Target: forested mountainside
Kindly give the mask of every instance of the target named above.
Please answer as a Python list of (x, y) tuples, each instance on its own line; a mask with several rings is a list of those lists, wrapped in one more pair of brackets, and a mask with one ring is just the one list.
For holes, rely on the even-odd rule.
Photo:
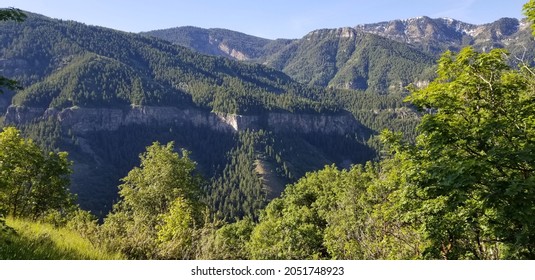
[(513, 57), (529, 62), (533, 61), (535, 45), (530, 35), (529, 23), (510, 18), (502, 18), (493, 23), (478, 25), (466, 23), (452, 19), (420, 17), (404, 20), (399, 20), (334, 29), (315, 30), (300, 39), (286, 40), (268, 40), (226, 30), (185, 27), (147, 32), (143, 34), (157, 37), (211, 55), (220, 55), (240, 60), (262, 63), (284, 72), (298, 81), (314, 85), (365, 90), (376, 93), (399, 92), (409, 83), (416, 83), (428, 81), (433, 77), (433, 70), (429, 69), (441, 53), (447, 50), (457, 51), (466, 46), (472, 46), (478, 50), (487, 51), (493, 48), (506, 48), (511, 52)]
[(433, 77), (431, 68), (434, 63), (435, 57), (402, 43), (396, 42), (379, 36), (349, 28), (329, 29), (313, 31), (301, 39), (297, 40), (272, 40), (262, 39), (231, 31), (218, 29), (204, 29), (188, 27), (148, 32), (143, 34), (160, 38), (211, 55), (219, 55), (239, 60), (264, 64), (284, 72), (299, 82), (315, 86), (360, 90), (375, 93), (396, 93), (403, 92), (403, 87), (411, 83), (427, 81)]
[[(420, 17), (406, 20), (399, 20), (334, 29), (326, 29), (313, 31), (300, 39), (287, 39), (268, 40), (228, 30), (187, 27), (174, 28), (143, 33), (144, 35), (157, 37), (200, 52), (253, 63), (261, 63), (282, 71), (300, 82), (336, 89), (349, 89), (349, 93), (332, 90), (333, 94), (325, 99), (340, 105), (353, 113), (362, 123), (376, 131), (386, 128), (402, 131), (411, 138), (414, 134), (416, 119), (414, 111), (403, 102), (407, 85), (425, 86), (435, 75), (435, 63), (441, 53), (446, 50), (459, 51), (462, 47), (471, 46), (480, 51), (487, 51), (493, 48), (506, 48), (510, 53), (508, 60), (513, 65), (532, 62), (534, 57), (535, 44), (530, 34), (529, 25), (526, 20), (503, 18), (492, 23), (479, 25), (470, 24), (451, 19)], [(351, 94), (356, 90), (360, 94)]]
[[(206, 133), (219, 133), (222, 140), (228, 133), (264, 130), (268, 138), (261, 141), (275, 142), (291, 138), (292, 145), (309, 148), (318, 160), (289, 152), (282, 160), (283, 151), (295, 149), (279, 145), (277, 152), (271, 151), (266, 166), (281, 178), (274, 180), (249, 180), (253, 186), (276, 183), (276, 187), (263, 189), (280, 191), (285, 184), (327, 163), (348, 164), (374, 157), (374, 151), (362, 147), (372, 135), (385, 128), (404, 132), (407, 139), (413, 139), (418, 118), (414, 110), (402, 102), (408, 84), (425, 85), (433, 78), (435, 61), (439, 52), (448, 49), (457, 50), (466, 44), (481, 49), (504, 46), (511, 49), (513, 56), (527, 60), (532, 46), (526, 23), (511, 19), (502, 19), (491, 24), (477, 26), (446, 19), (419, 18), (346, 28), (317, 30), (298, 40), (267, 40), (223, 29), (177, 28), (138, 35), (67, 21), (59, 21), (30, 13), (24, 23), (2, 22), (0, 71), (5, 76), (20, 81), (25, 89), (16, 93), (8, 92), (0, 97), (0, 107), (5, 124), (17, 124), (49, 149), (66, 148), (77, 162), (73, 188), (80, 196), (81, 203), (96, 211), (103, 200), (108, 201), (103, 209), (109, 209), (117, 181), (137, 160), (136, 155), (153, 140), (177, 140), (182, 137), (180, 146), (192, 151), (208, 178), (222, 187), (220, 176), (237, 155), (233, 150), (244, 151), (237, 136), (212, 147), (218, 156), (205, 157), (198, 138), (211, 139)], [(141, 133), (136, 136), (142, 139), (121, 144), (106, 140), (103, 147), (96, 147), (92, 137), (107, 139), (101, 132), (120, 133), (113, 139), (120, 139), (136, 130), (153, 135), (155, 128), (160, 136), (169, 130), (168, 137), (148, 137)], [(325, 149), (347, 138), (354, 139), (359, 152), (348, 157), (327, 153)], [(255, 175), (267, 168), (260, 168), (264, 151), (255, 144), (256, 153), (249, 158), (248, 174)], [(343, 139), (312, 141), (316, 133), (341, 135)], [(157, 36), (211, 55), (206, 56), (146, 35)], [(107, 158), (115, 146), (122, 146), (121, 155), (114, 155), (115, 161)], [(203, 136), (182, 136), (185, 127)], [(87, 174), (96, 174), (94, 182), (85, 179)], [(288, 133), (301, 134), (301, 143)], [(348, 111), (356, 118), (348, 122)], [(234, 60), (248, 60), (245, 65)], [(96, 166), (106, 166), (103, 173)]]
[[(24, 89), (15, 93), (8, 92), (0, 97), (4, 126), (14, 125), (47, 149), (68, 151), (75, 164), (71, 189), (77, 194), (82, 207), (104, 217), (116, 198), (119, 181), (138, 161), (138, 154), (154, 141), (175, 141), (177, 149), (184, 148), (190, 151), (206, 180), (207, 198), (225, 218), (232, 219), (245, 215), (256, 216), (258, 211), (269, 199), (278, 195), (286, 184), (310, 171), (331, 163), (347, 166), (373, 158), (375, 152), (364, 144), (374, 131), (363, 124), (340, 104), (367, 97), (351, 93), (345, 94), (317, 87), (310, 87), (295, 81), (282, 72), (257, 64), (245, 64), (224, 58), (203, 55), (158, 39), (67, 21), (55, 20), (39, 15), (30, 14), (24, 22), (1, 22), (0, 27), (0, 74), (21, 82)], [(362, 115), (371, 116), (378, 113), (367, 109)], [(381, 107), (384, 101), (379, 100), (376, 104)]]
[(160, 38), (205, 54), (222, 56), (242, 61), (258, 60), (277, 52), (295, 40), (287, 39), (272, 40), (257, 37), (230, 30), (217, 28), (207, 29), (190, 26), (181, 27), (143, 32), (140, 34)]
[[(473, 46), (443, 53), (433, 67), (405, 69), (407, 76), (434, 73), (430, 81), (422, 80), (405, 88), (401, 80), (397, 89), (390, 85), (361, 89), (308, 86), (271, 67), (253, 63), (243, 64), (227, 58), (202, 55), (166, 41), (72, 22), (59, 21), (9, 8), (0, 10), (0, 21), (15, 21), (0, 24), (0, 90), (5, 92), (0, 101), (3, 108), (0, 141), (0, 258), (195, 259), (535, 259), (535, 140), (535, 70), (525, 56), (496, 47), (481, 53)], [(434, 28), (449, 29), (454, 21), (442, 19), (442, 25), (424, 24), (425, 30), (406, 21), (393, 25), (407, 37), (395, 40), (356, 29), (323, 30), (308, 34), (320, 38), (317, 45), (303, 45), (303, 52), (324, 52), (335, 42), (369, 40), (375, 49), (367, 63), (395, 49), (410, 49), (392, 59), (402, 67), (409, 61), (435, 56), (419, 43), (433, 40)], [(507, 19), (495, 28), (488, 42), (526, 28)], [(535, 0), (531, 0), (523, 7), (535, 37)], [(529, 49), (519, 38), (508, 41), (509, 49)], [(477, 34), (469, 25), (457, 24), (456, 31)], [(251, 48), (263, 44), (261, 39), (249, 38)], [(331, 274), (326, 270), (315, 268), (310, 274)], [(374, 26), (375, 33), (381, 33), (385, 23)], [(10, 78), (22, 80), (23, 90)], [(419, 44), (408, 45), (402, 40), (415, 40)], [(99, 220), (84, 208), (104, 218)]]
[(140, 36), (98, 27), (90, 27), (74, 22), (53, 20), (40, 16), (31, 16), (22, 24), (6, 22), (2, 24), (2, 70), (4, 75), (20, 81), (26, 90), (17, 94), (14, 101), (16, 105), (65, 108), (72, 105), (85, 106), (155, 105), (187, 106), (193, 104), (200, 107), (226, 113), (249, 113), (275, 109), (318, 112), (333, 109), (305, 97), (321, 96), (321, 89), (306, 88), (282, 73), (260, 65), (245, 65), (225, 59), (203, 56), (181, 47), (171, 45), (165, 42)]

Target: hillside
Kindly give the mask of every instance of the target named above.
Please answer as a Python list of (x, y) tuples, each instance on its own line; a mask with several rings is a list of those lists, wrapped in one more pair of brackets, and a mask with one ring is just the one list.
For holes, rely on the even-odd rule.
[(16, 105), (48, 107), (91, 106), (147, 105), (170, 104), (177, 106), (195, 105), (220, 112), (241, 113), (264, 109), (301, 110), (325, 110), (321, 106), (300, 96), (313, 96), (313, 89), (303, 87), (282, 73), (259, 65), (245, 65), (228, 60), (200, 55), (187, 49), (142, 36), (98, 27), (90, 27), (74, 22), (55, 21), (41, 16), (31, 16), (23, 24), (11, 23), (2, 23), (2, 74), (21, 81), (26, 90), (17, 94), (15, 101)]
[[(109, 211), (117, 195), (118, 182), (138, 161), (138, 154), (154, 141), (166, 142), (174, 141), (177, 148), (190, 150), (206, 180), (206, 200), (230, 220), (245, 215), (255, 216), (267, 201), (281, 192), (285, 183), (292, 182), (308, 171), (320, 169), (327, 163), (348, 164), (365, 161), (373, 157), (375, 153), (364, 144), (373, 131), (364, 126), (335, 99), (328, 97), (336, 94), (321, 88), (303, 85), (281, 72), (258, 64), (245, 64), (221, 57), (206, 56), (161, 40), (70, 21), (55, 20), (39, 15), (30, 14), (23, 23), (4, 22), (0, 24), (0, 74), (21, 82), (25, 89), (2, 97), (2, 119), (5, 125), (15, 125), (47, 149), (68, 151), (75, 164), (71, 190), (77, 194), (82, 207), (102, 217)], [(257, 172), (258, 162), (263, 164), (262, 175)], [(268, 182), (278, 182), (271, 187)]]
[(140, 33), (147, 36), (157, 37), (194, 50), (204, 54), (221, 56), (234, 59), (241, 61), (254, 61), (277, 52), (293, 41), (284, 39), (276, 40), (265, 39), (230, 30), (217, 28), (209, 29), (188, 26), (186, 27), (180, 27)]
[(519, 21), (518, 19), (510, 18), (502, 18), (492, 23), (477, 25), (471, 24), (448, 18), (440, 18), (434, 19), (427, 17), (419, 17), (405, 20), (397, 20), (372, 24), (359, 25), (355, 29), (374, 34), (400, 42), (410, 44), (422, 50), (435, 55), (438, 55), (446, 50), (458, 51), (463, 47), (468, 46), (472, 46), (480, 50), (489, 50), (492, 48), (507, 48), (514, 52), (519, 52), (517, 46), (524, 45), (527, 49), (521, 51), (526, 51), (534, 47), (530, 34), (529, 25), (526, 20)]
[[(535, 67), (526, 59), (532, 59), (535, 30), (535, 0), (530, 0), (523, 9), (532, 24), (530, 36), (526, 21), (503, 19), (488, 25), (472, 25), (449, 19), (419, 18), (346, 28), (315, 30), (298, 40), (267, 40), (223, 29), (206, 30), (190, 27), (159, 31), (162, 36), (201, 48), (204, 54), (166, 40), (27, 13), (28, 17), (15, 9), (0, 10), (0, 90), (7, 91), (0, 99), (0, 259), (114, 259), (159, 260), (221, 259), (260, 260), (347, 260), (422, 259), (462, 260), (535, 259), (535, 117)], [(288, 270), (286, 274), (344, 275), (345, 266)], [(495, 47), (508, 47), (509, 53)]]
[(106, 260), (123, 259), (126, 258), (119, 253), (111, 253), (95, 245), (87, 238), (82, 237), (79, 233), (64, 227), (56, 227), (51, 224), (20, 219), (8, 218), (6, 222), (8, 229), (0, 229), (0, 259), (5, 260)]
[(432, 77), (426, 74), (426, 70), (431, 68), (434, 62), (432, 57), (407, 45), (399, 43), (374, 35), (353, 30), (349, 28), (342, 28), (331, 30), (318, 30), (310, 33), (301, 39), (293, 42), (280, 51), (266, 58), (264, 63), (281, 70), (298, 81), (317, 86), (359, 90), (382, 94), (403, 92), (406, 85), (424, 80), (428, 80)]
[[(535, 45), (530, 35), (529, 25), (526, 20), (503, 18), (488, 24), (477, 25), (446, 18), (419, 17), (403, 20), (396, 20), (335, 29), (316, 30), (297, 40), (268, 40), (226, 30), (185, 27), (143, 33), (159, 38), (211, 55), (220, 55), (240, 60), (259, 62), (284, 72), (296, 80), (313, 85), (364, 90), (375, 93), (400, 92), (403, 87), (409, 83), (420, 83), (429, 81), (433, 76), (432, 66), (440, 54), (446, 50), (458, 51), (464, 46), (472, 46), (479, 50), (489, 50), (493, 48), (507, 48), (514, 56), (527, 62), (533, 61)], [(198, 34), (208, 34), (203, 37)]]
[[(240, 33), (221, 29), (204, 29), (192, 27), (181, 27), (143, 33), (144, 35), (156, 37), (210, 55), (221, 56), (237, 60), (260, 63), (282, 71), (297, 81), (314, 86), (329, 87), (346, 89), (367, 90), (374, 93), (401, 92), (404, 85), (424, 79), (428, 81), (430, 77), (426, 70), (432, 66), (434, 60), (431, 56), (408, 46), (349, 28), (317, 30), (298, 40), (287, 40), (283, 39), (273, 40), (263, 39)], [(395, 57), (395, 61), (390, 60)]]

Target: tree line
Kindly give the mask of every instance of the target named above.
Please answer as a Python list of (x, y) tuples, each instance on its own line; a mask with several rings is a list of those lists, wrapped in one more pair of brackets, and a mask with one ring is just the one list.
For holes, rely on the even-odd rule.
[[(384, 131), (381, 135), (386, 150), (380, 162), (357, 165), (344, 171), (330, 165), (320, 171), (309, 173), (294, 184), (288, 186), (280, 198), (274, 199), (265, 207), (257, 221), (248, 217), (233, 223), (226, 223), (210, 214), (210, 208), (201, 200), (202, 181), (187, 151), (176, 153), (172, 144), (153, 143), (140, 157), (140, 165), (131, 170), (119, 186), (121, 199), (100, 226), (93, 223), (92, 236), (111, 249), (120, 251), (130, 258), (173, 258), (340, 259), (528, 259), (535, 257), (532, 204), (535, 194), (533, 190), (535, 163), (531, 156), (535, 147), (532, 140), (535, 129), (533, 99), (535, 76), (530, 68), (512, 69), (507, 65), (505, 50), (497, 49), (487, 53), (478, 53), (469, 47), (457, 54), (445, 53), (439, 61), (438, 78), (425, 89), (414, 89), (407, 99), (425, 113), (418, 127), (418, 135), (414, 143), (404, 141), (400, 133)], [(1, 133), (3, 204), (9, 214), (35, 218), (52, 210), (65, 209), (68, 199), (65, 176), (68, 172), (68, 164), (63, 153), (44, 155), (31, 141), (22, 139), (14, 128), (7, 128)], [(31, 166), (23, 169), (16, 166)]]
[[(380, 161), (340, 169), (327, 165), (323, 170), (308, 173), (294, 184), (288, 185), (281, 196), (272, 200), (257, 217), (246, 217), (232, 223), (219, 219), (202, 198), (203, 181), (187, 151), (176, 151), (173, 144), (152, 143), (140, 157), (140, 164), (129, 172), (119, 187), (120, 199), (101, 225), (88, 213), (72, 207), (72, 197), (68, 192), (69, 163), (62, 152), (44, 153), (32, 142), (21, 137), (15, 128), (5, 128), (0, 135), (0, 196), (3, 214), (56, 221), (58, 225), (69, 225), (94, 240), (133, 259), (531, 259), (535, 256), (534, 238), (535, 162), (532, 155), (535, 149), (535, 106), (535, 72), (523, 63), (517, 68), (509, 67), (507, 51), (496, 48), (487, 53), (479, 53), (466, 47), (458, 53), (446, 52), (438, 62), (437, 78), (425, 88), (412, 87), (406, 100), (415, 106), (422, 115), (413, 141), (407, 141), (400, 132), (386, 130), (381, 133), (382, 150)], [(244, 136), (243, 156), (253, 153), (257, 135)], [(535, 1), (531, 0), (523, 7), (527, 16), (535, 22)], [(244, 168), (250, 167), (250, 159), (243, 158)]]

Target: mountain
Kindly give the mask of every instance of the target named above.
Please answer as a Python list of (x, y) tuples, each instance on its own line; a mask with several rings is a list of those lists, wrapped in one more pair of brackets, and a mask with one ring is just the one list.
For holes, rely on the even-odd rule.
[(40, 17), (31, 17), (22, 24), (12, 23), (2, 23), (2, 74), (20, 81), (26, 89), (15, 96), (14, 101), (16, 105), (48, 107), (85, 106), (115, 106), (172, 104), (176, 106), (186, 106), (193, 105), (220, 112), (237, 113), (278, 109), (283, 110), (318, 111), (336, 109), (323, 107), (307, 97), (315, 96), (321, 89), (306, 88), (281, 72), (259, 65), (242, 64), (230, 60), (200, 55), (185, 48), (170, 45), (166, 42), (134, 34), (125, 33), (99, 27), (92, 27), (73, 22), (56, 21)]
[(405, 44), (400, 43), (371, 34), (357, 31), (350, 28), (315, 30), (301, 39), (293, 42), (280, 51), (265, 59), (264, 64), (268, 65), (281, 70), (298, 81), (311, 85), (336, 88), (360, 90), (377, 93), (402, 92), (403, 87), (411, 83), (430, 79), (426, 74), (426, 70), (432, 67), (434, 61), (432, 57)]
[(502, 18), (492, 23), (479, 25), (471, 24), (448, 18), (440, 18), (434, 19), (427, 17), (419, 17), (405, 20), (397, 20), (372, 24), (359, 25), (354, 29), (374, 34), (400, 42), (410, 44), (420, 49), (433, 54), (438, 55), (446, 50), (459, 51), (462, 47), (469, 46), (474, 46), (477, 50), (485, 51), (491, 48), (511, 48), (512, 52), (516, 50), (515, 45), (525, 45), (531, 49), (533, 46), (529, 24), (526, 20), (519, 21), (518, 19), (510, 18)]
[[(409, 83), (430, 78), (426, 70), (433, 65), (434, 59), (427, 54), (400, 43), (392, 42), (381, 37), (347, 28), (318, 30), (312, 32), (298, 40), (287, 40), (283, 39), (271, 40), (259, 38), (236, 32), (220, 29), (204, 29), (192, 27), (177, 28), (147, 32), (143, 35), (156, 37), (200, 52), (205, 54), (221, 56), (237, 60), (264, 64), (284, 72), (297, 81), (313, 86), (363, 90), (368, 90), (372, 92), (401, 92), (401, 88)], [(396, 57), (395, 61), (390, 59)]]
[[(506, 48), (516, 57), (530, 63), (535, 57), (535, 45), (532, 39), (527, 21), (508, 18), (503, 18), (488, 24), (477, 25), (446, 18), (419, 17), (403, 20), (398, 20), (334, 29), (324, 29), (314, 31), (297, 40), (270, 40), (258, 38), (239, 33), (214, 29), (207, 30), (198, 28), (177, 28), (144, 33), (211, 55), (223, 55), (234, 59), (251, 61), (264, 64), (284, 72), (296, 80), (310, 85), (348, 89), (366, 90), (377, 93), (402, 92), (403, 87), (410, 83), (425, 84), (433, 75), (432, 66), (442, 52), (448, 50), (457, 51), (466, 46), (472, 46), (479, 50), (484, 51), (493, 48)], [(205, 51), (206, 46), (211, 46), (212, 52)], [(202, 38), (201, 33), (209, 35)], [(193, 29), (197, 32), (185, 32)]]
[(293, 40), (280, 39), (276, 40), (265, 39), (230, 30), (217, 28), (209, 29), (198, 28), (198, 27), (188, 26), (144, 32), (140, 33), (147, 36), (157, 37), (194, 50), (204, 54), (221, 56), (242, 61), (254, 61), (266, 56), (268, 56), (279, 51)]
[(66, 150), (74, 163), (71, 190), (77, 194), (81, 206), (101, 216), (105, 215), (117, 197), (117, 186), (130, 169), (139, 163), (138, 154), (154, 141), (175, 141), (177, 147), (189, 150), (206, 180), (206, 200), (221, 217), (230, 220), (247, 215), (255, 217), (268, 200), (279, 195), (285, 185), (304, 175), (308, 171), (320, 169), (327, 163), (343, 166), (371, 159), (375, 152), (364, 144), (373, 131), (362, 124), (339, 103), (338, 93), (321, 88), (306, 86), (275, 69), (257, 64), (246, 64), (225, 58), (203, 55), (162, 40), (69, 21), (56, 20), (29, 13), (24, 23), (0, 22), (0, 75), (20, 81), (25, 89), (15, 93), (10, 92), (0, 98), (1, 118), (4, 125), (15, 125), (47, 150)]
[(188, 27), (134, 34), (68, 21), (56, 20), (29, 13), (28, 19), (22, 23), (0, 22), (0, 75), (20, 81), (25, 89), (0, 95), (0, 121), (5, 125), (14, 125), (48, 150), (67, 150), (73, 162), (72, 189), (78, 195), (81, 206), (103, 217), (117, 198), (117, 186), (130, 169), (138, 163), (138, 154), (154, 141), (175, 141), (177, 147), (189, 150), (205, 178), (206, 201), (224, 218), (231, 220), (244, 216), (256, 216), (265, 203), (280, 194), (284, 187), (309, 171), (320, 169), (326, 164), (347, 166), (374, 158), (376, 145), (372, 136), (384, 128), (403, 131), (409, 140), (413, 138), (418, 116), (410, 106), (402, 102), (408, 84), (425, 85), (434, 75), (434, 62), (443, 50), (456, 50), (468, 44), (480, 49), (506, 47), (512, 52), (511, 59), (532, 60), (534, 46), (525, 22), (506, 18), (487, 25), (472, 25), (449, 19), (418, 18), (345, 28), (316, 30), (297, 40), (268, 40), (228, 30)]

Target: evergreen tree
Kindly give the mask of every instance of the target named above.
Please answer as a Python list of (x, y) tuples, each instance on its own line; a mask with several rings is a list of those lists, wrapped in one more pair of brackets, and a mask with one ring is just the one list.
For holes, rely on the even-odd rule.
[[(7, 21), (11, 20), (19, 22), (21, 22), (27, 17), (24, 13), (17, 9), (13, 8), (9, 8), (7, 9), (0, 9), (0, 21)], [(16, 81), (8, 79), (2, 76), (0, 76), (0, 94), (4, 92), (3, 89), (13, 90), (22, 89)]]

